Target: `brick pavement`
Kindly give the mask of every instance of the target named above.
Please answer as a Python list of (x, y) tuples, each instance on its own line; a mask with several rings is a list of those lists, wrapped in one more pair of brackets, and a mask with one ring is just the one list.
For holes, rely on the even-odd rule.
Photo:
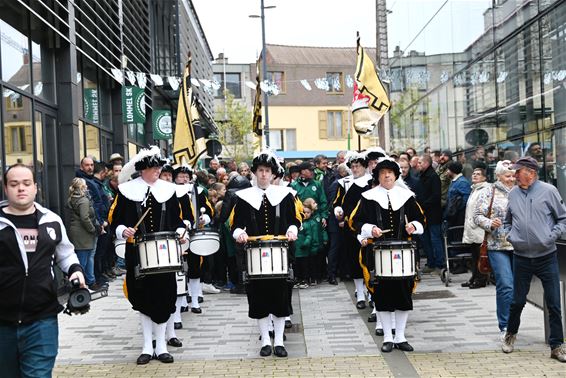
[(256, 322), (248, 318), (246, 296), (224, 293), (205, 296), (202, 315), (183, 313), (183, 329), (177, 331), (184, 344), (182, 348), (169, 348), (175, 359), (175, 364), (163, 364), (153, 361), (146, 367), (137, 367), (134, 362), (140, 352), (141, 336), (138, 318), (122, 295), (119, 282), (112, 283), (109, 297), (94, 302), (90, 313), (83, 316), (60, 316), (60, 352), (56, 363), (55, 376), (232, 376), (477, 376), (566, 376), (566, 365), (550, 359), (544, 342), (543, 319), (542, 311), (531, 305), (526, 306), (515, 352), (507, 356), (500, 352), (495, 311), (495, 290), (493, 286), (476, 290), (461, 288), (459, 284), (466, 279), (465, 275), (453, 276), (453, 284), (446, 289), (436, 275), (424, 276), (417, 291), (406, 334), (417, 352), (407, 354), (397, 351), (381, 356), (379, 350), (381, 339), (372, 333), (373, 325), (365, 322), (370, 310), (355, 309), (351, 283), (340, 283), (337, 287), (325, 284), (303, 290), (295, 290), (293, 298), (295, 327), (287, 333), (286, 344), (290, 357), (286, 359), (258, 358), (259, 345)]

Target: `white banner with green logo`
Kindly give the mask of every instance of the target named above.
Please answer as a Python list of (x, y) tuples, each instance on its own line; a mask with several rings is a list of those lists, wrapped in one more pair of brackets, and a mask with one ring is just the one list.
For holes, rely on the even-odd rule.
[(146, 118), (145, 113), (145, 101), (144, 90), (138, 87), (134, 86), (124, 86), (122, 89), (122, 100), (123, 122), (127, 124), (132, 123), (144, 123)]
[(167, 140), (172, 138), (172, 130), (171, 111), (167, 110), (153, 110), (152, 117), (153, 139), (158, 140)]

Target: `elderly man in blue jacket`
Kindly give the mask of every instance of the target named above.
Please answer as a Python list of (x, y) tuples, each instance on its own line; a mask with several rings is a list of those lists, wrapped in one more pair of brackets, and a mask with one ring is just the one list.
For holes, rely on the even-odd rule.
[(549, 312), (550, 332), (548, 343), (551, 349), (550, 357), (566, 363), (566, 346), (564, 342), (561, 314), (559, 269), (557, 257), (556, 241), (566, 230), (566, 207), (557, 189), (553, 186), (538, 180), (539, 165), (533, 157), (525, 157), (518, 160), (510, 169), (516, 170), (515, 176), (518, 185), (510, 191), (508, 199), (508, 209), (504, 224), (505, 230), (509, 231), (508, 239), (514, 248), (513, 269), (514, 289), (507, 330), (502, 342), (502, 352), (512, 353), (519, 326), (521, 313), (526, 301), (533, 274), (542, 281), (545, 301)]

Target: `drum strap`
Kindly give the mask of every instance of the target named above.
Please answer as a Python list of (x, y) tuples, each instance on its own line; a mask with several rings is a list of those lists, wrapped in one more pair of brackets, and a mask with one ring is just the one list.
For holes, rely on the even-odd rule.
[(164, 229), (165, 225), (166, 206), (166, 201), (165, 200), (162, 204), (160, 220), (160, 225), (159, 227), (161, 232)]
[(279, 234), (280, 216), (280, 204), (277, 204), (275, 210), (275, 219), (273, 235), (277, 235)]
[[(138, 218), (139, 220), (142, 216), (142, 210), (140, 202), (135, 202), (136, 210)], [(146, 233), (145, 225), (142, 221), (139, 227), (142, 234), (143, 235), (147, 234)]]
[(403, 227), (405, 220), (405, 211), (404, 206), (401, 206), (399, 210), (399, 225), (398, 236), (398, 240), (403, 240), (403, 231), (405, 227)]

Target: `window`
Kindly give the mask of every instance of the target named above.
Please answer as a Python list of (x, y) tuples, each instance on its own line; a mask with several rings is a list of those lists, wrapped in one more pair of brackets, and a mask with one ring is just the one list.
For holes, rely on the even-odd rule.
[(286, 151), (295, 151), (297, 150), (296, 141), (296, 129), (289, 129), (285, 130), (285, 143)]
[(326, 77), (328, 84), (328, 89), (327, 93), (343, 93), (343, 77), (342, 73), (338, 72), (328, 72), (330, 73), (326, 73)]
[(13, 110), (18, 110), (23, 108), (23, 97), (20, 95), (14, 92), (7, 90), (6, 89), (5, 93), (9, 93), (7, 97), (6, 98), (6, 110), (10, 111)]
[(219, 88), (215, 90), (213, 88), (213, 94), (215, 98), (223, 98), (224, 85), (226, 85), (226, 90), (234, 96), (234, 98), (241, 98), (241, 88), (240, 73), (226, 73), (226, 83), (224, 83), (223, 77), (223, 73), (215, 73), (213, 76), (214, 80), (220, 84)]
[(270, 144), (269, 142), (269, 147), (274, 150), (280, 151), (284, 149), (283, 140), (283, 130), (270, 129), (269, 134)]
[(267, 72), (266, 79), (270, 82), (276, 85), (281, 93), (285, 93), (286, 92), (285, 83), (285, 77), (284, 72), (278, 71), (275, 71), (271, 72)]
[(10, 127), (11, 150), (10, 152), (26, 152), (26, 146), (25, 127), (21, 126), (16, 127)]
[(341, 139), (344, 137), (344, 133), (343, 120), (345, 119), (343, 111), (338, 110), (334, 111), (319, 111), (319, 139)]

